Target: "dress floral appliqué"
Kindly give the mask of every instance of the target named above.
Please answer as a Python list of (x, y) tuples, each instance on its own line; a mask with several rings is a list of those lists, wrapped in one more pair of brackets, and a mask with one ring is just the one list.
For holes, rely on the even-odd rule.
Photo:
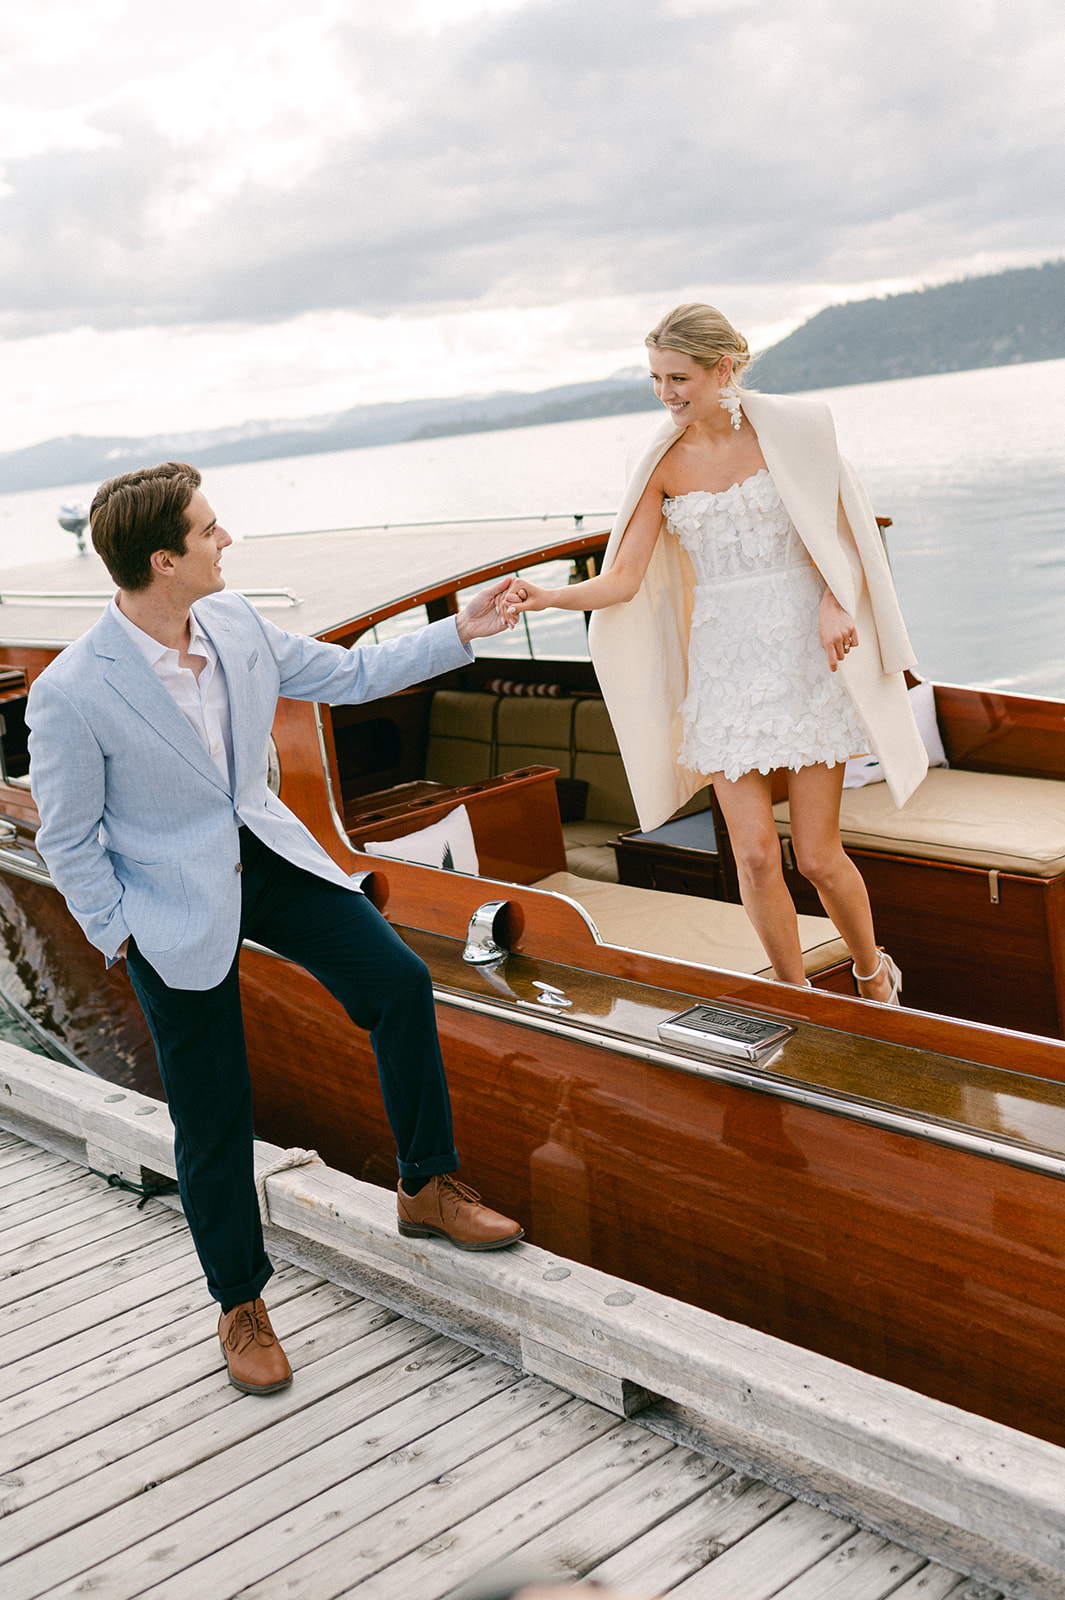
[(869, 740), (839, 673), (831, 673), (818, 636), (818, 611), (825, 587), (794, 527), (768, 471), (764, 470), (721, 492), (696, 491), (663, 501), (667, 525), (692, 559), (696, 577), (680, 760), (690, 770), (706, 773), (722, 771), (730, 781), (750, 770), (795, 769), (818, 763), (836, 764), (869, 747)]

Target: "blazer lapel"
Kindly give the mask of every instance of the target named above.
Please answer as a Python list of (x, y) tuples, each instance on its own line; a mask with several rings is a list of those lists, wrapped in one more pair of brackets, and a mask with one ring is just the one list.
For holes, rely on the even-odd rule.
[(203, 776), (227, 793), (225, 784), (202, 742), (135, 644), (106, 612), (94, 631), (94, 647), (100, 657), (111, 659), (105, 674), (107, 682), (127, 703), (133, 712), (144, 719), (158, 736), (166, 741)]
[(836, 527), (839, 498), (839, 467), (834, 425), (828, 407), (801, 400), (751, 393), (742, 395), (743, 410), (753, 425), (767, 465), (779, 495), (813, 561), (840, 602), (846, 606), (854, 604), (853, 575), (842, 553)]
[(233, 754), (233, 792), (238, 795), (248, 762), (257, 763), (262, 754), (262, 747), (256, 744), (254, 731), (256, 722), (251, 684), (251, 675), (262, 646), (256, 647), (243, 638), (220, 608), (211, 608), (209, 616), (199, 612), (196, 619), (215, 647), (226, 681), (230, 712), (230, 726)]

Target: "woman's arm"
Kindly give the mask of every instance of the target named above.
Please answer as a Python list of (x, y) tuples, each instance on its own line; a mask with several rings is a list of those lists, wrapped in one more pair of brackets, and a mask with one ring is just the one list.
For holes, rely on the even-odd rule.
[(662, 489), (656, 472), (649, 482), (627, 526), (613, 563), (607, 571), (592, 578), (556, 589), (544, 589), (521, 577), (515, 577), (500, 602), (504, 615), (513, 620), (523, 611), (553, 608), (581, 611), (592, 611), (630, 600), (640, 588), (660, 531), (662, 519)]
[(839, 603), (831, 591), (826, 587), (819, 609), (819, 638), (828, 660), (831, 672), (835, 672), (847, 653), (859, 644), (857, 631), (852, 617)]

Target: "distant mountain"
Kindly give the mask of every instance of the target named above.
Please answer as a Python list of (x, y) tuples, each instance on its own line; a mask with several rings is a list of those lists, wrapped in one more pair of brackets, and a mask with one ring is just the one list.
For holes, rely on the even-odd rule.
[(199, 468), (373, 446), (424, 438), (645, 409), (656, 405), (647, 378), (634, 382), (630, 370), (607, 379), (531, 393), (504, 390), (490, 395), (361, 405), (342, 412), (296, 420), (250, 422), (237, 427), (141, 437), (98, 437), (71, 435), (0, 454), (0, 493), (94, 481), (166, 459), (193, 459)]
[[(752, 371), (753, 382), (766, 392), (789, 392), (1065, 357), (1065, 260), (897, 295), (829, 306), (759, 357)], [(0, 493), (94, 481), (158, 460), (192, 458), (201, 467), (277, 458), (657, 409), (648, 379), (630, 368), (603, 381), (561, 386), (531, 394), (507, 391), (487, 395), (357, 406), (342, 412), (298, 420), (254, 421), (237, 427), (136, 438), (68, 436), (0, 455)]]
[(766, 392), (790, 392), (1053, 359), (1065, 357), (1065, 260), (964, 280), (903, 294), (835, 305), (823, 310), (759, 357), (751, 372), (752, 383)]

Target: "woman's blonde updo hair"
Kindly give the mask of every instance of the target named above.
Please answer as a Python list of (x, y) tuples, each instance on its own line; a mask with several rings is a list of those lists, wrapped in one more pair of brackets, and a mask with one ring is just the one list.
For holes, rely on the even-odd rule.
[(749, 364), (751, 357), (746, 339), (712, 306), (700, 303), (690, 303), (676, 307), (665, 315), (646, 337), (645, 345), (650, 348), (675, 351), (687, 355), (706, 369), (713, 369), (724, 356), (732, 357), (732, 380), (739, 387), (742, 372)]

